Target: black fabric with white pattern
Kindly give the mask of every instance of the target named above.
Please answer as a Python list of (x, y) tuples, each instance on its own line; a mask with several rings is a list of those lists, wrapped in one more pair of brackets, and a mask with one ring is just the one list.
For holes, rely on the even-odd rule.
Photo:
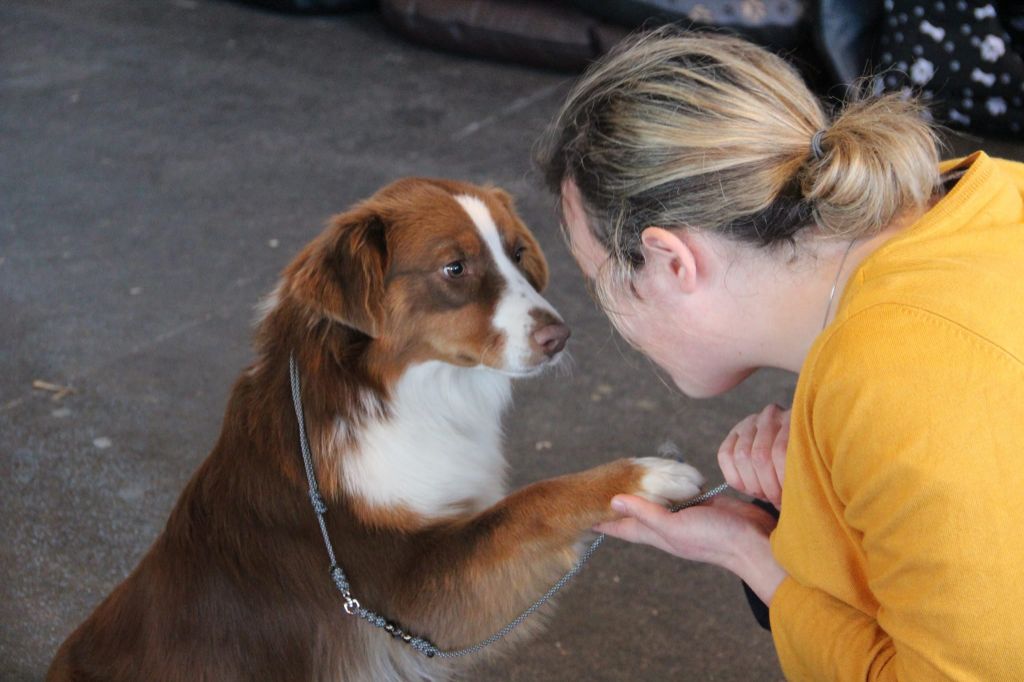
[(876, 62), (881, 68), (879, 87), (896, 91), (914, 91), (922, 94), (939, 120), (954, 127), (1021, 138), (1024, 133), (1024, 45), (1020, 42), (1022, 33), (1016, 30), (1022, 14), (1018, 3), (999, 3), (962, 0), (885, 0)]

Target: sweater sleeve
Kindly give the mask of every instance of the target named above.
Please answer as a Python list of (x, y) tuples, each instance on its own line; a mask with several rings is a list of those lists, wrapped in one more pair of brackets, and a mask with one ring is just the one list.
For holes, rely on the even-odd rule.
[(849, 570), (858, 574), (875, 605), (857, 608), (822, 590), (787, 578), (771, 602), (772, 631), (784, 673), (792, 680), (983, 680), (1024, 679), (1024, 628), (1019, 612), (1024, 605), (1024, 581), (1020, 578), (1024, 549), (1024, 475), (1024, 365), (1008, 352), (948, 320), (922, 310), (892, 305), (861, 313), (864, 319), (847, 321), (822, 350), (808, 407), (816, 446), (835, 506), (829, 511), (859, 549)]
[(769, 610), (773, 636), (783, 669), (789, 680), (892, 680), (899, 679), (890, 665), (896, 653), (894, 642), (879, 626), (876, 620), (822, 591), (802, 585), (788, 577), (777, 589)]

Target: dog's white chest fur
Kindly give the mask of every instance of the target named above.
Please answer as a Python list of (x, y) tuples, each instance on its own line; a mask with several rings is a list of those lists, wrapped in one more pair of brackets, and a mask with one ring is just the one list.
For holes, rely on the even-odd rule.
[(501, 447), (501, 415), (512, 397), (510, 380), (496, 372), (480, 368), (461, 368), (435, 360), (410, 367), (394, 388), (387, 418), (369, 423), (358, 432), (356, 452), (346, 459), (344, 470), (345, 486), (351, 493), (376, 506), (402, 507), (431, 518), (483, 509), (501, 499), (505, 493), (506, 464)]

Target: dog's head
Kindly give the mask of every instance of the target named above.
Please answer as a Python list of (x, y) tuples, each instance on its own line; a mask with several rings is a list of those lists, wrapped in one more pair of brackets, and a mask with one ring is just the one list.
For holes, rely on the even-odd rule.
[(548, 280), (547, 264), (537, 242), (516, 214), (510, 196), (500, 189), (448, 181), (412, 178), (397, 181), (345, 213), (335, 216), (325, 231), (302, 251), (285, 272), (284, 290), (315, 315), (362, 332), (380, 346), (409, 361), (440, 360), (462, 366), (486, 366), (517, 377), (530, 374), (559, 358), (570, 332), (554, 308), (540, 295)]

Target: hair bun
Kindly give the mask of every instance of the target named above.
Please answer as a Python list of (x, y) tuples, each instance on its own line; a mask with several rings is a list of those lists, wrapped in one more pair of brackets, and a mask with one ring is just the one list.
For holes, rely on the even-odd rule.
[(903, 98), (897, 93), (858, 99), (846, 105), (831, 124), (816, 134), (811, 141), (810, 158), (804, 167), (801, 184), (805, 199), (811, 203), (815, 219), (822, 230), (834, 236), (868, 236), (883, 230), (902, 209), (925, 206), (940, 182), (938, 167), (938, 143), (932, 128), (926, 120), (924, 108), (914, 100)]

